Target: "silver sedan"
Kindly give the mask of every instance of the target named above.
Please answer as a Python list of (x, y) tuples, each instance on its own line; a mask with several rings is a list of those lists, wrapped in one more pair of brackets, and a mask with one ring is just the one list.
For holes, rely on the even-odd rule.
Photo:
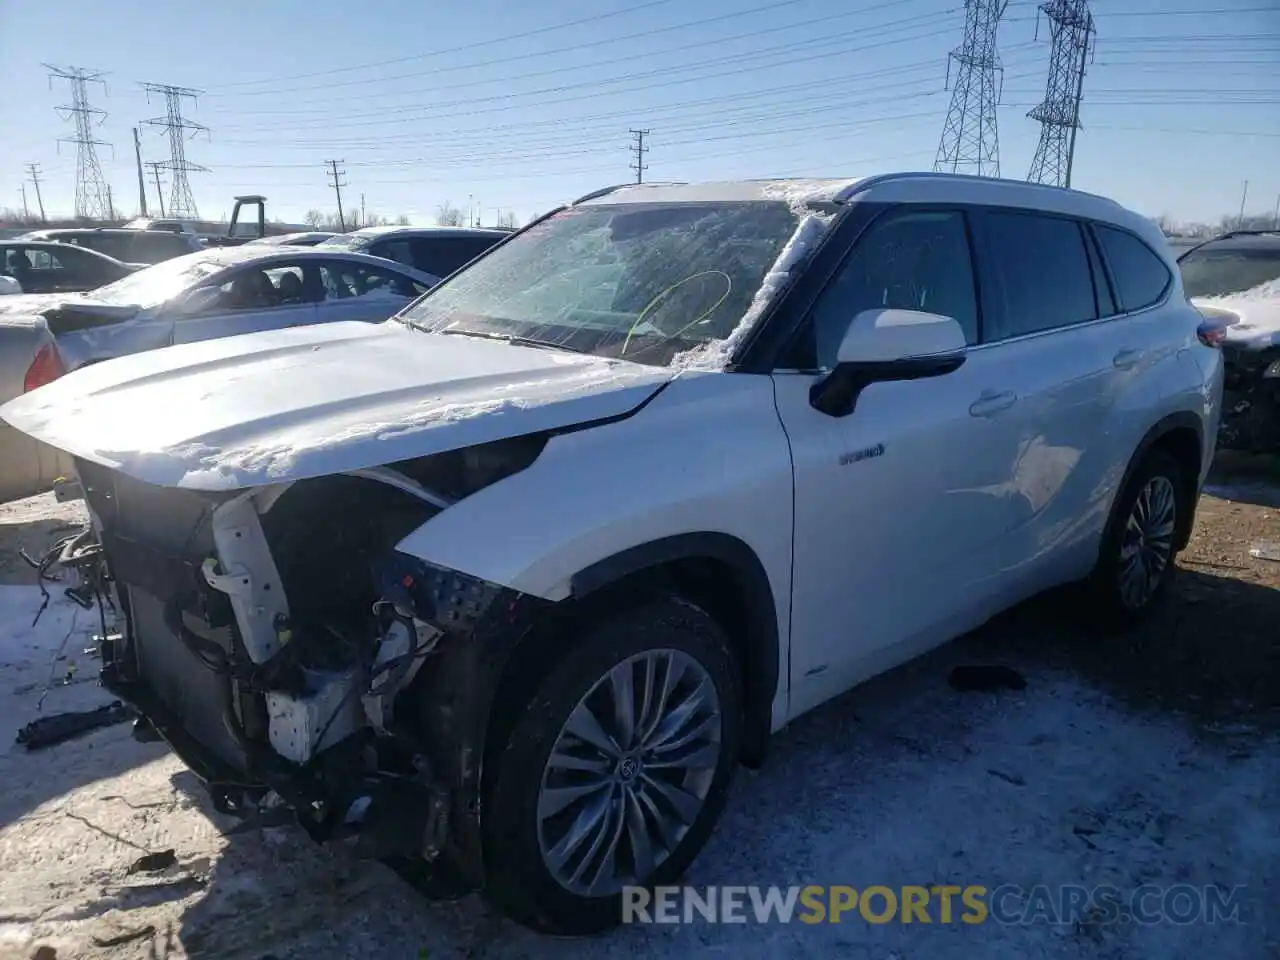
[[(377, 322), (389, 318), (440, 280), (404, 264), (363, 254), (303, 247), (243, 246), (211, 249), (171, 259), (84, 294), (12, 295), (0, 298), (0, 403), (63, 374), (91, 363), (166, 346), (292, 326), (339, 321)], [(51, 451), (32, 450), (30, 440), (0, 421), (0, 502), (44, 491), (67, 465), (54, 459)]]

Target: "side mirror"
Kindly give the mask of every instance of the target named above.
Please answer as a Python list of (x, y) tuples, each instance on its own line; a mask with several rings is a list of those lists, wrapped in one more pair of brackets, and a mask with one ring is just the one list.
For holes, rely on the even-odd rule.
[(180, 313), (185, 316), (194, 316), (207, 310), (218, 302), (221, 296), (221, 291), (219, 287), (198, 287), (188, 292), (181, 300), (178, 306)]
[(863, 311), (854, 317), (838, 347), (836, 369), (811, 387), (810, 402), (814, 408), (831, 416), (845, 416), (853, 412), (861, 392), (872, 383), (930, 378), (952, 373), (964, 363), (967, 344), (963, 328), (951, 317), (917, 311), (879, 308)]

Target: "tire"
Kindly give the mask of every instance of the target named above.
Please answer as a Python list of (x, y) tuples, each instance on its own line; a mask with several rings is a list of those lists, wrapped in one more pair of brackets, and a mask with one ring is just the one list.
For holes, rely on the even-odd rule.
[[(650, 887), (676, 883), (705, 844), (723, 810), (738, 758), (743, 721), (740, 674), (725, 633), (705, 611), (674, 596), (645, 601), (587, 623), (566, 654), (547, 672), (513, 727), (486, 790), (483, 821), (487, 874), (486, 895), (514, 920), (539, 932), (582, 936), (607, 930), (622, 921), (622, 884)], [(681, 741), (697, 731), (719, 738), (718, 748), (701, 745), (697, 768), (684, 774), (685, 797), (702, 795), (701, 803), (686, 810), (683, 825), (668, 832), (667, 850), (655, 842), (652, 870), (638, 868), (630, 828), (640, 820), (651, 825), (653, 811), (675, 811), (654, 784), (678, 776), (676, 767), (654, 767), (656, 755), (636, 747), (620, 759), (603, 760), (606, 754), (567, 732), (566, 726), (585, 701), (599, 718), (610, 711), (600, 708), (616, 690), (609, 678), (630, 676), (634, 686), (635, 724), (638, 742), (651, 747), (663, 731)], [(542, 850), (563, 847), (567, 823), (582, 823), (591, 811), (607, 810), (598, 833), (589, 831), (556, 876)], [(663, 710), (643, 709), (647, 663), (654, 664), (652, 678), (680, 675)], [(601, 858), (584, 856), (595, 843), (604, 851), (611, 837), (617, 841), (615, 882), (590, 887)], [(567, 794), (543, 794), (544, 776), (549, 787), (581, 783), (593, 775), (611, 782), (553, 812)], [(716, 695), (672, 729), (657, 720), (672, 717), (670, 706), (689, 702), (696, 682)], [(583, 758), (595, 771), (547, 767), (553, 754)], [(659, 754), (671, 760), (700, 745), (700, 741)], [(600, 720), (600, 728), (611, 733), (622, 729), (613, 717)], [(581, 725), (582, 712), (577, 713), (574, 728), (598, 734)], [(572, 880), (575, 866), (581, 872), (577, 883)]]
[[(1092, 601), (1089, 612), (1096, 625), (1116, 629), (1126, 629), (1136, 626), (1164, 602), (1175, 574), (1178, 530), (1190, 510), (1189, 485), (1184, 469), (1169, 453), (1157, 448), (1147, 454), (1115, 501), (1103, 538), (1097, 563), (1088, 583)], [(1126, 576), (1134, 569), (1126, 557), (1133, 552), (1134, 538), (1132, 523), (1142, 524), (1142, 515), (1150, 518), (1145, 541), (1139, 539), (1138, 556), (1147, 561), (1146, 569), (1153, 569), (1152, 560), (1163, 558), (1157, 574), (1137, 590), (1128, 589), (1134, 582)], [(1144, 542), (1151, 552), (1145, 552), (1140, 545)]]

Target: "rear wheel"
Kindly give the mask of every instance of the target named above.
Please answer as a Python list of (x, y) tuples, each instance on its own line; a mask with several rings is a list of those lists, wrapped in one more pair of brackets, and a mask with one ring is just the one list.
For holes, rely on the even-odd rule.
[(620, 923), (623, 888), (675, 883), (705, 844), (723, 808), (738, 755), (742, 710), (738, 670), (723, 632), (705, 611), (671, 596), (643, 604), (593, 624), (544, 679), (511, 732), (488, 791), (484, 821), (489, 895), (518, 922), (546, 932), (575, 935), (596, 932)]
[(1123, 627), (1133, 625), (1145, 617), (1163, 598), (1174, 575), (1179, 527), (1191, 507), (1184, 471), (1176, 459), (1163, 450), (1155, 449), (1148, 453), (1116, 500), (1091, 580), (1098, 615), (1104, 624)]

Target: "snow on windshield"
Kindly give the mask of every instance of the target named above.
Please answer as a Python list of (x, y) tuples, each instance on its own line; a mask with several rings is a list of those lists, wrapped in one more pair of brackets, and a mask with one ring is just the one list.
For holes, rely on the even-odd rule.
[(145, 309), (165, 302), (201, 280), (223, 269), (225, 265), (205, 252), (197, 252), (168, 260), (135, 272), (113, 283), (96, 289), (90, 294), (93, 299), (116, 305), (136, 305)]
[[(817, 218), (805, 219), (786, 198), (748, 201), (707, 201), (594, 204), (564, 210), (503, 244), (422, 299), (403, 316), (409, 324), (433, 332), (532, 340), (576, 351), (661, 366), (690, 351), (730, 341), (745, 319), (758, 316), (794, 264), (812, 248)], [(702, 362), (725, 356), (717, 347)]]

